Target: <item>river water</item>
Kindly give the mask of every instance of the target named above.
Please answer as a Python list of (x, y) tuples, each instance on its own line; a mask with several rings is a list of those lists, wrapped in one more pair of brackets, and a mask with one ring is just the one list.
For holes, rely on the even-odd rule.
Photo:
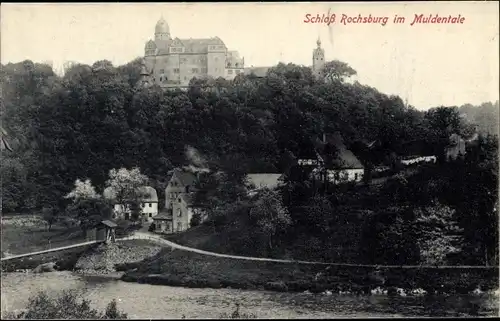
[(162, 286), (123, 282), (114, 277), (83, 276), (70, 272), (54, 272), (41, 274), (21, 273), (2, 273), (1, 302), (2, 312), (25, 308), (28, 298), (42, 289), (54, 293), (67, 289), (77, 290), (86, 298), (91, 300), (94, 308), (103, 309), (113, 299), (118, 300), (118, 308), (129, 314), (129, 318), (153, 319), (158, 318), (217, 318), (224, 312), (231, 314), (237, 301), (240, 305), (240, 312), (255, 314), (259, 318), (321, 318), (344, 317), (392, 317), (425, 316), (468, 316), (473, 306), (478, 307), (481, 315), (498, 316), (498, 299), (491, 295), (473, 296), (454, 296), (426, 298), (420, 297), (405, 297), (337, 295), (294, 293), (281, 293), (266, 291), (256, 291), (229, 289), (204, 289)]

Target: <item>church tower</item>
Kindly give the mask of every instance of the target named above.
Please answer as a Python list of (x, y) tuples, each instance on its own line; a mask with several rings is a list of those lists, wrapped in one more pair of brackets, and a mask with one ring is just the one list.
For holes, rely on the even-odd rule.
[(317, 45), (317, 49), (316, 47), (313, 51), (313, 73), (317, 76), (321, 76), (321, 74), (323, 67), (325, 63), (325, 57), (324, 50), (321, 46), (321, 41), (318, 36)]
[(167, 41), (171, 39), (170, 34), (170, 32), (168, 24), (164, 18), (162, 16), (155, 26), (155, 41)]

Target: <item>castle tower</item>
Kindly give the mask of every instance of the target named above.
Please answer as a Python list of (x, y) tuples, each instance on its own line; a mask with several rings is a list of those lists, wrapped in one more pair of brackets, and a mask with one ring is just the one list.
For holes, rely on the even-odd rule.
[(317, 49), (316, 47), (313, 51), (313, 73), (317, 76), (321, 76), (321, 72), (325, 63), (325, 57), (324, 50), (321, 46), (321, 41), (318, 36), (317, 45)]
[(155, 26), (155, 41), (166, 41), (171, 39), (170, 34), (170, 32), (168, 24), (164, 18), (162, 16)]

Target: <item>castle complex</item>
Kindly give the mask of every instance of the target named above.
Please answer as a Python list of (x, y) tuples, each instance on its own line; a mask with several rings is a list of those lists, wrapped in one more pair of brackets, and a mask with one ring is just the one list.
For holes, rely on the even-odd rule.
[[(248, 74), (253, 73), (259, 76), (265, 76), (268, 67), (246, 68), (244, 58), (236, 51), (230, 51), (219, 37), (200, 39), (186, 39), (172, 38), (168, 24), (162, 16), (155, 26), (154, 40), (149, 40), (145, 45), (144, 65), (141, 72), (141, 86), (153, 83), (165, 88), (174, 87), (187, 87), (192, 78), (203, 78), (207, 76), (215, 78), (222, 77), (229, 80), (233, 79), (240, 73)], [(321, 43), (318, 38), (317, 47), (313, 52), (313, 72), (319, 76), (324, 63), (324, 51), (321, 47)]]

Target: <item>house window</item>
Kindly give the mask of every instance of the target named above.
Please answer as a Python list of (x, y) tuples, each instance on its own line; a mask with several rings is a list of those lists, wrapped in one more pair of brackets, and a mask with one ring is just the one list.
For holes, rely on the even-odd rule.
[(233, 74), (233, 70), (231, 69), (229, 69), (228, 72), (228, 74)]
[(161, 75), (160, 78), (160, 82), (164, 80), (163, 79)]
[(185, 192), (188, 193), (189, 193), (190, 189), (190, 187), (188, 184), (185, 188)]
[(202, 67), (201, 69), (202, 73), (207, 73), (207, 68), (206, 67)]
[(179, 198), (178, 200), (179, 204), (181, 202), (181, 198)]
[(152, 213), (149, 213), (149, 217), (151, 218), (152, 217)]
[(198, 73), (199, 72), (198, 68), (192, 68), (192, 73)]
[(355, 173), (355, 180), (358, 180), (358, 173)]
[(236, 72), (235, 70), (236, 74), (240, 74), (240, 70), (236, 70)]
[(177, 213), (178, 217), (181, 217), (182, 215), (181, 209), (179, 208)]
[(164, 69), (160, 69), (160, 73), (163, 74), (164, 73)]
[(180, 222), (178, 222), (177, 227), (177, 231), (182, 231), (182, 223)]
[(152, 207), (152, 203), (149, 203), (149, 207), (151, 208)]
[(238, 69), (239, 64), (237, 63), (236, 62), (235, 67), (237, 67)]
[(178, 68), (174, 68), (173, 71), (174, 73), (178, 74), (179, 73), (179, 69)]

